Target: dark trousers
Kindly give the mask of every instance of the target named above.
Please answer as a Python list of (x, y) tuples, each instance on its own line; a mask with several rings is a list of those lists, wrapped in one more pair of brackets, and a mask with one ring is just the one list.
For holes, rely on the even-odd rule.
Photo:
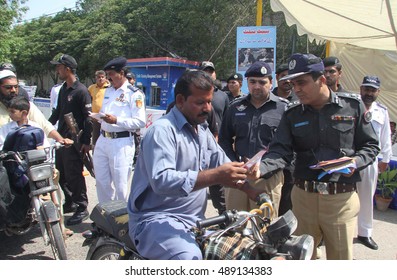
[(134, 137), (135, 148), (135, 152), (133, 160), (133, 164), (136, 164), (137, 159), (140, 151), (141, 135), (139, 128), (137, 131), (133, 133)]
[(100, 131), (101, 125), (99, 122), (95, 121), (93, 121), (92, 124), (93, 129), (92, 132), (92, 145), (95, 146), (96, 142), (100, 135)]
[(289, 210), (292, 209), (291, 194), (292, 189), (294, 184), (294, 180), (292, 171), (288, 169), (284, 169), (283, 171), (284, 177), (284, 184), (282, 187), (281, 197), (279, 207), (278, 215), (280, 216), (284, 214)]
[(217, 209), (218, 213), (221, 214), (226, 211), (226, 205), (225, 200), (224, 187), (221, 185), (214, 185), (209, 187), (209, 194), (212, 201), (213, 206)]
[(88, 205), (87, 189), (85, 179), (82, 173), (83, 171), (83, 163), (81, 159), (80, 160), (80, 155), (77, 151), (74, 146), (67, 148), (62, 148), (56, 151), (56, 168), (60, 171), (59, 183), (64, 193), (66, 205), (70, 205), (75, 202), (78, 206), (78, 211), (85, 211)]

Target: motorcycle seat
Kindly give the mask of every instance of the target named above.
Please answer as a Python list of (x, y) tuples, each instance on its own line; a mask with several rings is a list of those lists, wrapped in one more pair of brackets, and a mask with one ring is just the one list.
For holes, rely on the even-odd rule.
[(115, 200), (113, 201), (109, 201), (104, 203), (100, 203), (95, 206), (90, 215), (90, 219), (95, 222), (96, 226), (109, 234), (122, 241), (128, 246), (126, 247), (135, 248), (129, 236), (128, 231), (129, 231), (128, 222), (129, 216), (128, 218), (127, 203), (123, 200)]

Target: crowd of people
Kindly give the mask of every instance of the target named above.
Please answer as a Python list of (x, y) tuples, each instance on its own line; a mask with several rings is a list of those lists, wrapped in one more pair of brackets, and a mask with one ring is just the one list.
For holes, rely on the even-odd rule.
[[(337, 57), (320, 58), (310, 54), (292, 54), (287, 62), (276, 66), (276, 82), (273, 81), (272, 68), (265, 60), (252, 61), (244, 76), (235, 72), (226, 80), (226, 88), (222, 89), (216, 75), (215, 66), (211, 61), (203, 61), (198, 69), (188, 70), (178, 79), (174, 91), (175, 99), (169, 107), (166, 114), (151, 125), (142, 139), (140, 133), (146, 122), (144, 93), (135, 86), (136, 76), (126, 67), (127, 61), (124, 57), (113, 58), (95, 73), (95, 83), (87, 87), (76, 78), (77, 60), (66, 54), (51, 62), (61, 82), (52, 88), (51, 101), (52, 113), (48, 121), (31, 101), (25, 111), (23, 123), (30, 123), (42, 128), (47, 136), (69, 146), (56, 151), (56, 167), (59, 172), (59, 183), (64, 195), (63, 213), (74, 213), (66, 222), (67, 227), (79, 224), (89, 218), (87, 188), (84, 176), (84, 157), (91, 153), (95, 173), (97, 197), (100, 203), (115, 200), (128, 200), (129, 234), (140, 254), (149, 259), (202, 259), (202, 254), (190, 229), (205, 214), (208, 192), (215, 208), (221, 213), (230, 209), (249, 210), (256, 207), (255, 200), (260, 193), (268, 193), (274, 204), (274, 218), (292, 209), (298, 220), (298, 227), (295, 234), (311, 234), (317, 246), (325, 244), (327, 259), (353, 259), (353, 237), (368, 247), (375, 250), (379, 248), (373, 238), (373, 196), (375, 192), (378, 173), (386, 170), (392, 155), (392, 146), (396, 141), (395, 123), (389, 119), (387, 107), (376, 101), (380, 93), (380, 78), (372, 75), (364, 76), (359, 93), (348, 92), (341, 86), (342, 64)], [(1, 134), (7, 134), (6, 125), (16, 119), (14, 99), (25, 94), (18, 89), (18, 81), (15, 69), (4, 63), (0, 71), (0, 116)], [(310, 167), (317, 163), (349, 156), (353, 161), (346, 171), (326, 174)], [(262, 159), (249, 169), (243, 165), (262, 150), (266, 151)], [(76, 137), (64, 116), (72, 114), (80, 132)], [(247, 94), (240, 91), (245, 80), (248, 87)], [(318, 251), (314, 250), (312, 259), (318, 258)], [(11, 127), (19, 127), (21, 122), (14, 122)], [(65, 228), (69, 235), (74, 232)], [(0, 141), (7, 135), (0, 135)]]

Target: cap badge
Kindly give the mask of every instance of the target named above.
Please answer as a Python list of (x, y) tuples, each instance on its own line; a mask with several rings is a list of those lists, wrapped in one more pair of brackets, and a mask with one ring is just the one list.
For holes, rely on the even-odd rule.
[(295, 61), (294, 59), (290, 61), (289, 64), (289, 70), (293, 70), (296, 66), (296, 59)]
[(238, 75), (236, 75), (232, 76), (236, 79), (238, 78)]
[(261, 67), (260, 71), (262, 75), (263, 73), (263, 75), (267, 74), (267, 70), (266, 67)]

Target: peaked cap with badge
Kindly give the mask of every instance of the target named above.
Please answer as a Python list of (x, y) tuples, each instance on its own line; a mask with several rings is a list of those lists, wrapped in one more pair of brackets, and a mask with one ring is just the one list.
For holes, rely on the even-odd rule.
[(376, 76), (365, 76), (361, 85), (362, 86), (367, 86), (372, 87), (378, 89), (380, 88), (380, 79)]
[(245, 77), (261, 77), (272, 76), (272, 70), (270, 66), (266, 62), (260, 61), (256, 61), (249, 67), (245, 73)]
[(312, 54), (306, 54), (296, 53), (291, 56), (289, 60), (288, 67), (288, 74), (279, 80), (288, 80), (296, 78), (300, 76), (314, 72), (324, 72), (324, 65), (322, 59)]
[(227, 82), (231, 81), (232, 80), (243, 81), (243, 76), (239, 73), (235, 73), (231, 75), (227, 80)]
[(111, 60), (104, 66), (104, 70), (112, 70), (119, 71), (124, 67), (125, 67), (127, 63), (127, 59), (124, 57), (118, 57)]
[(338, 66), (341, 67), (341, 65), (340, 61), (337, 57), (331, 56), (324, 58), (323, 61), (324, 67), (334, 66)]

